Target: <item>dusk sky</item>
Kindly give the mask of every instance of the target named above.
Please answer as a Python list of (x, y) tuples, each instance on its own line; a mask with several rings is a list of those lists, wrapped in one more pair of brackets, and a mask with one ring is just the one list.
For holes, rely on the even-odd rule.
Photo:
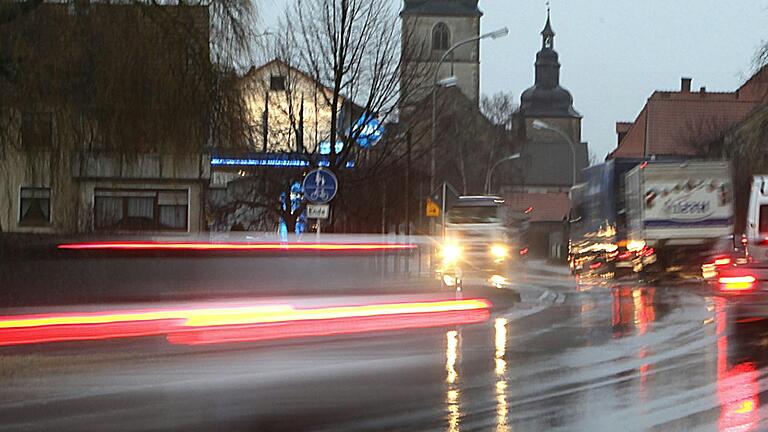
[[(573, 94), (575, 107), (583, 116), (583, 137), (599, 161), (616, 146), (615, 121), (633, 121), (654, 90), (678, 90), (681, 76), (693, 78), (692, 88), (707, 87), (708, 91), (733, 91), (753, 74), (755, 53), (763, 40), (768, 40), (768, 1), (758, 0), (552, 0), (552, 24), (556, 33), (555, 48), (560, 53), (561, 84)], [(507, 38), (481, 41), (481, 93), (512, 92), (519, 103), (519, 94), (533, 83), (535, 55), (541, 44), (540, 32), (546, 19), (546, 0), (480, 0), (480, 7), (484, 14), (480, 24), (483, 32), (506, 26), (511, 30)], [(274, 26), (286, 0), (256, 0), (264, 28)], [(401, 6), (402, 0), (390, 0)]]

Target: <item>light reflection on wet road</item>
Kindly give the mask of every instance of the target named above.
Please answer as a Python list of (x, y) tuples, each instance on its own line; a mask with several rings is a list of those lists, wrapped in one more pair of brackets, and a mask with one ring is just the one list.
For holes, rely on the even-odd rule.
[(579, 291), (564, 282), (551, 289), (566, 295), (565, 301), (527, 315), (512, 311), (497, 313), (486, 323), (461, 327), (394, 332), (268, 344), (237, 344), (205, 349), (162, 345), (153, 340), (59, 345), (46, 349), (0, 349), (0, 377), (4, 390), (0, 396), (0, 422), (6, 430), (86, 430), (108, 423), (116, 430), (148, 429), (158, 425), (164, 429), (207, 430), (215, 426), (223, 430), (427, 430), (462, 431), (617, 430), (679, 430), (758, 431), (766, 426), (765, 410), (759, 402), (766, 382), (768, 326), (754, 325), (736, 330), (724, 301), (706, 295), (704, 287), (648, 287), (631, 284), (612, 286), (600, 285)]

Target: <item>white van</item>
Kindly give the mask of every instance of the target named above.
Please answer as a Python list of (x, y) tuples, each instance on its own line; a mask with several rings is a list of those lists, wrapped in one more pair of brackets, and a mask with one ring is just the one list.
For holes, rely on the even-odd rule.
[(746, 234), (747, 240), (747, 251), (753, 263), (768, 263), (768, 175), (760, 175), (753, 177), (747, 216)]

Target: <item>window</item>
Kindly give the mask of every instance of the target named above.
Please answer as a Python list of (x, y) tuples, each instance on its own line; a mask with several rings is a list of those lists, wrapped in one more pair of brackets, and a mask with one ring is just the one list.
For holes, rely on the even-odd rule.
[(759, 233), (763, 234), (768, 232), (768, 205), (760, 205), (759, 222)]
[(188, 227), (188, 194), (186, 190), (130, 190), (96, 189), (94, 199), (94, 225), (97, 230), (117, 230), (138, 231), (175, 230), (186, 231)]
[(432, 49), (434, 50), (445, 51), (449, 49), (450, 43), (450, 32), (447, 25), (441, 22), (434, 26), (432, 33)]
[(42, 226), (50, 223), (50, 197), (51, 193), (50, 188), (42, 188), (22, 187), (20, 191), (20, 201), (19, 224), (27, 226)]
[(163, 229), (181, 229), (186, 230), (187, 226), (187, 214), (188, 210), (187, 199), (187, 191), (160, 191), (158, 195), (159, 223)]
[(285, 76), (279, 75), (272, 75), (270, 78), (270, 90), (280, 91), (284, 91), (286, 88), (286, 81)]
[(43, 148), (52, 146), (53, 128), (52, 113), (38, 112), (26, 112), (22, 114), (22, 146), (25, 148)]

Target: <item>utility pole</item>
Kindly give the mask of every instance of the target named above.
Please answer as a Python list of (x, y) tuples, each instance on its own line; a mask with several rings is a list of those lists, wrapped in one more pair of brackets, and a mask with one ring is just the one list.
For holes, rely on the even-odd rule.
[(410, 227), (410, 208), (411, 186), (411, 151), (412, 147), (411, 132), (407, 130), (406, 134), (407, 156), (406, 163), (406, 186), (405, 209), (405, 221), (406, 223), (405, 232), (406, 236), (411, 234)]

